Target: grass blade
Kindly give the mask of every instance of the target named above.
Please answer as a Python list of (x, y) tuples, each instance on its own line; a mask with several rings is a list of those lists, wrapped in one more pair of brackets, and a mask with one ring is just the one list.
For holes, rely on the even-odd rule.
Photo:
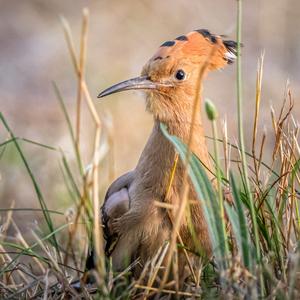
[(236, 209), (234, 214), (230, 212), (234, 209), (228, 205), (227, 205), (226, 209), (232, 224), (235, 234), (240, 252), (242, 255), (244, 264), (249, 270), (254, 271), (254, 265), (252, 259), (251, 250), (252, 250), (249, 246), (251, 245), (248, 230), (249, 230), (246, 218), (243, 207), (243, 203), (240, 196), (240, 193), (237, 187), (234, 177), (232, 173), (230, 173), (230, 184), (232, 188), (233, 196)]
[[(0, 111), (0, 119), (13, 140), (13, 142), (23, 162), (32, 182), (40, 205), (46, 222), (49, 230), (52, 233), (54, 230), (54, 228), (50, 214), (48, 213), (48, 209), (41, 191), (39, 186), (32, 171), (22, 150), (16, 139), (14, 134), (8, 125), (2, 113)], [(59, 253), (59, 250), (58, 243), (56, 239), (55, 234), (53, 234), (52, 237), (53, 242), (58, 253)]]
[[(226, 252), (225, 243), (227, 238), (224, 234), (220, 220), (220, 213), (218, 199), (214, 189), (199, 159), (193, 154), (192, 154), (190, 158), (188, 172), (200, 201), (201, 201), (211, 238), (214, 252), (218, 263), (222, 269), (226, 268), (226, 262), (223, 260), (226, 259)], [(178, 137), (170, 135), (167, 131), (165, 125), (161, 124), (160, 128), (168, 140), (174, 145), (180, 156), (183, 161), (186, 157), (187, 147)]]

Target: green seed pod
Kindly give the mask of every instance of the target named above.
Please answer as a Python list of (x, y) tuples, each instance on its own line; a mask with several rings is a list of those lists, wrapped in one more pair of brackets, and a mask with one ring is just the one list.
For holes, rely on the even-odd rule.
[(218, 117), (218, 113), (216, 108), (212, 101), (211, 101), (208, 99), (206, 99), (205, 104), (205, 108), (207, 116), (210, 121), (214, 121)]

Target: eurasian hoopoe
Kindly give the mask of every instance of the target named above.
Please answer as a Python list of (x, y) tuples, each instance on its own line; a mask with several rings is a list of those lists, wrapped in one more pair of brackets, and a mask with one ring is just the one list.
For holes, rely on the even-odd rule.
[[(154, 256), (162, 245), (169, 240), (172, 230), (172, 218), (176, 218), (172, 212), (168, 212), (163, 208), (156, 205), (156, 201), (179, 204), (182, 185), (183, 163), (179, 161), (175, 174), (174, 181), (167, 196), (166, 193), (169, 181), (169, 175), (174, 164), (175, 150), (163, 135), (160, 129), (160, 122), (164, 123), (170, 133), (177, 136), (187, 143), (190, 127), (195, 93), (202, 90), (202, 79), (197, 89), (201, 67), (204, 76), (209, 71), (219, 69), (233, 62), (236, 56), (236, 42), (223, 39), (219, 36), (211, 34), (208, 30), (203, 29), (194, 31), (162, 44), (154, 55), (145, 65), (140, 76), (117, 84), (105, 90), (99, 94), (100, 98), (122, 91), (136, 89), (145, 90), (147, 110), (154, 116), (154, 127), (135, 169), (116, 179), (108, 189), (102, 208), (102, 222), (104, 226), (104, 235), (106, 242), (105, 252), (107, 256), (111, 256), (114, 270), (119, 271), (139, 258), (139, 267), (134, 267), (134, 273), (137, 277), (145, 263)], [(198, 243), (195, 243), (188, 225), (188, 218), (184, 218), (181, 223), (180, 234), (184, 245), (194, 253), (203, 253), (209, 257), (211, 253), (211, 245), (206, 222), (199, 201), (190, 201), (189, 206), (191, 221)], [(205, 165), (211, 166), (202, 125), (201, 117), (199, 111), (194, 124), (194, 137), (191, 149)], [(185, 276), (183, 271), (186, 265), (186, 258), (179, 254), (179, 276)], [(188, 199), (198, 199), (193, 187), (190, 182)], [(200, 259), (192, 254), (193, 259)]]

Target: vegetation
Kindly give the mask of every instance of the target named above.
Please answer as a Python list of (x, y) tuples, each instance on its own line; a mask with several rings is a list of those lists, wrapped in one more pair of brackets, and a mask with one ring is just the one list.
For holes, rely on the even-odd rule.
[[(39, 202), (46, 226), (31, 231), (31, 241), (26, 240), (23, 232), (15, 223), (13, 214), (18, 208), (1, 208), (2, 218), (0, 249), (1, 253), (0, 286), (1, 299), (27, 299), (36, 298), (63, 299), (67, 297), (78, 297), (78, 292), (83, 298), (123, 299), (141, 296), (145, 298), (158, 294), (175, 296), (179, 298), (195, 298), (298, 299), (300, 292), (300, 254), (299, 243), (300, 225), (299, 208), (300, 162), (299, 125), (292, 117), (293, 101), (291, 91), (287, 87), (281, 111), (277, 114), (271, 109), (275, 143), (272, 152), (265, 153), (265, 133), (258, 142), (258, 127), (263, 67), (263, 55), (260, 59), (257, 72), (255, 108), (251, 153), (245, 150), (242, 123), (243, 110), (240, 46), (238, 50), (237, 75), (237, 97), (239, 140), (237, 145), (229, 140), (226, 123), (220, 124), (215, 108), (209, 101), (206, 105), (209, 119), (212, 125), (214, 151), (212, 158), (215, 164), (216, 184), (211, 183), (201, 162), (176, 136), (169, 135), (166, 127), (161, 123), (161, 129), (166, 137), (173, 144), (182, 160), (186, 162), (187, 170), (203, 206), (206, 220), (209, 226), (214, 255), (211, 262), (203, 264), (188, 287), (183, 291), (169, 289), (167, 282), (158, 287), (152, 285), (167, 251), (163, 248), (145, 269), (149, 279), (145, 285), (142, 277), (135, 281), (129, 276), (130, 268), (119, 274), (113, 274), (103, 252), (102, 229), (98, 221), (101, 199), (99, 199), (100, 163), (111, 147), (110, 124), (105, 118), (100, 118), (93, 104), (84, 76), (88, 23), (88, 11), (84, 9), (79, 57), (76, 54), (70, 28), (66, 20), (62, 19), (67, 44), (78, 81), (76, 112), (76, 123), (73, 127), (63, 98), (57, 84), (52, 84), (68, 126), (76, 158), (76, 168), (70, 165), (67, 153), (53, 147), (17, 137), (1, 112), (0, 119), (9, 136), (7, 140), (0, 143), (0, 160), (10, 143), (14, 146), (26, 168)], [(66, 214), (66, 221), (62, 226), (56, 227), (52, 217), (65, 214), (57, 211), (49, 210), (38, 182), (22, 149), (21, 141), (59, 152), (61, 157), (61, 169), (70, 198), (74, 201), (74, 208)], [(84, 166), (80, 146), (81, 110), (83, 104), (87, 105), (95, 124), (94, 149), (88, 166)], [(94, 239), (98, 261), (94, 276), (98, 287), (83, 284), (79, 292), (71, 282), (83, 276), (87, 248), (90, 239)], [(237, 41), (241, 46), (241, 1), (238, 1)], [(263, 157), (271, 157), (266, 164)], [(220, 128), (223, 134), (219, 137)]]

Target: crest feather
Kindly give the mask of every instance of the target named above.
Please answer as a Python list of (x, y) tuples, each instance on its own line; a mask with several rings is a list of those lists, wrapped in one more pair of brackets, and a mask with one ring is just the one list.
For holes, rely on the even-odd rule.
[(184, 35), (179, 36), (173, 40), (166, 41), (162, 44), (157, 52), (152, 58), (152, 60), (155, 60), (167, 58), (171, 56), (180, 59), (181, 57), (188, 58), (189, 56), (198, 57), (200, 62), (205, 60), (205, 57), (209, 56), (213, 48), (217, 45), (218, 47), (214, 54), (211, 58), (210, 65), (210, 70), (222, 68), (227, 64), (233, 63), (236, 58), (237, 50), (237, 42), (230, 40), (223, 40), (223, 36), (212, 34), (209, 30), (205, 29), (199, 29), (188, 33)]

